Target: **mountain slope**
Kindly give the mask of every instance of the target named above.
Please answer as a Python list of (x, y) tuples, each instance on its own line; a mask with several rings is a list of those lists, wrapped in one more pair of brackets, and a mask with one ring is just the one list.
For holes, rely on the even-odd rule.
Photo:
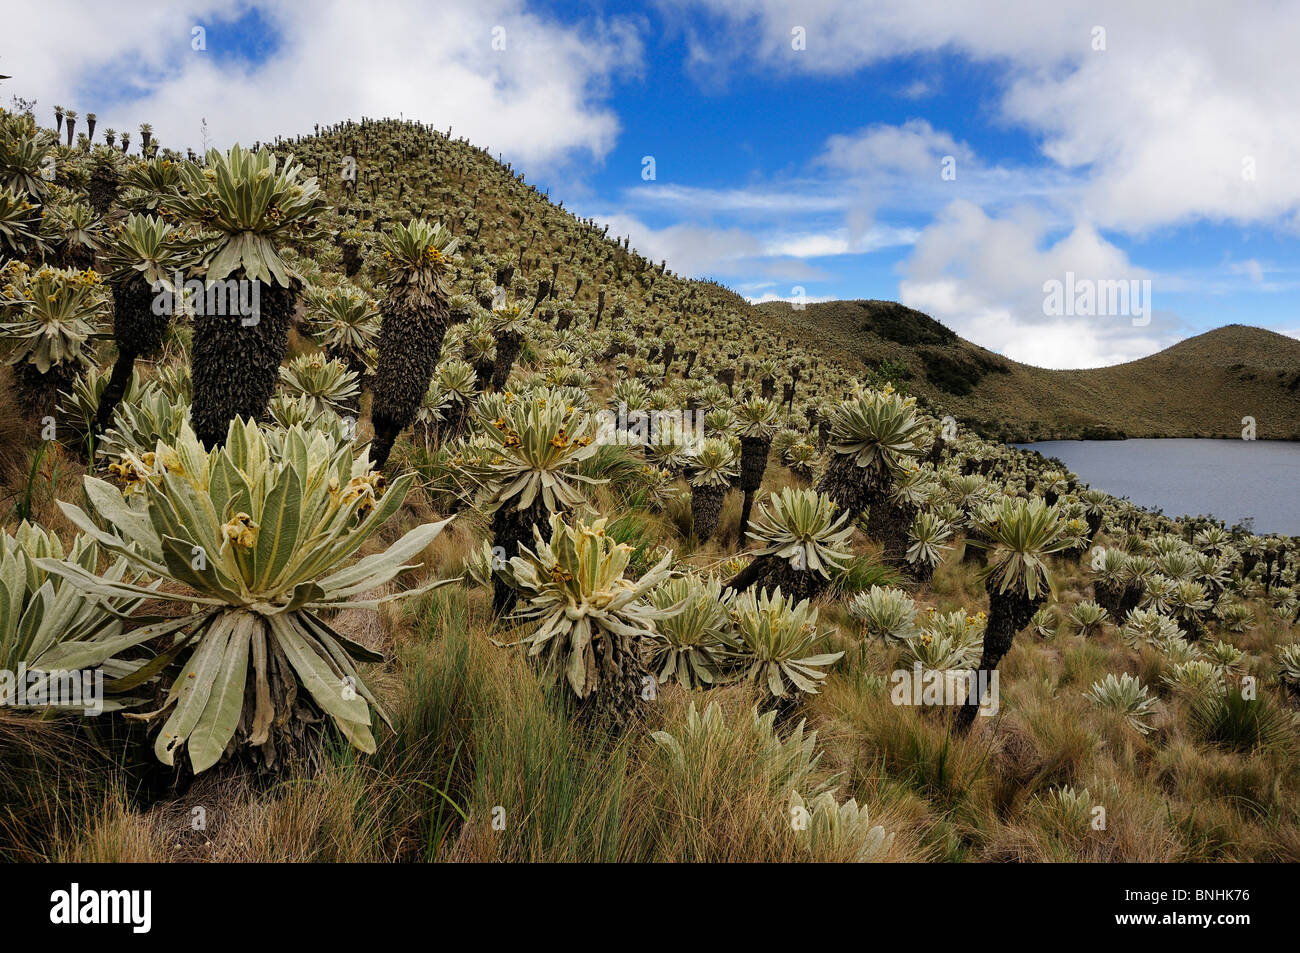
[(1188, 339), (1154, 355), (1120, 365), (1086, 370), (1049, 370), (1015, 362), (966, 341), (926, 315), (890, 301), (835, 301), (808, 305), (796, 312), (788, 303), (772, 302), (755, 307), (772, 326), (837, 359), (905, 379), (908, 388), (986, 435), (1007, 440), (1067, 439), (1088, 436), (1173, 437), (1240, 437), (1243, 417), (1255, 417), (1258, 439), (1300, 439), (1300, 341), (1259, 328), (1232, 324)]
[[(463, 251), (515, 262), (534, 292), (544, 281), (555, 308), (600, 313), (606, 292), (608, 324), (629, 334), (629, 344), (652, 356), (662, 333), (691, 329), (696, 340), (745, 342), (701, 363), (741, 364), (760, 355), (801, 360), (772, 337), (795, 341), (827, 362), (812, 374), (824, 398), (841, 391), (847, 378), (875, 367), (900, 380), (940, 412), (952, 414), (983, 435), (1008, 440), (1106, 436), (1240, 436), (1243, 416), (1255, 417), (1259, 439), (1300, 439), (1300, 341), (1255, 328), (1229, 326), (1191, 339), (1143, 360), (1101, 369), (1056, 372), (1017, 363), (964, 340), (930, 317), (891, 301), (842, 301), (813, 304), (796, 313), (787, 302), (753, 306), (722, 285), (677, 277), (665, 263), (652, 263), (590, 219), (578, 219), (485, 150), (418, 124), (368, 120), (323, 128), (318, 135), (275, 143), (296, 153), (320, 178), (339, 211), (340, 245), (352, 228), (363, 254), (374, 254), (374, 231), (417, 213), (441, 219), (461, 238)], [(337, 171), (355, 160), (356, 188), (346, 188)]]

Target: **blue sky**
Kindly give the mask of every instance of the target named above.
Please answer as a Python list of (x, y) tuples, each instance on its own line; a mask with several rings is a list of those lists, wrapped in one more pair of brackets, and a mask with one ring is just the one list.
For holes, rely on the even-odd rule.
[[(716, 278), (751, 298), (890, 298), (923, 309), (984, 346), (1045, 367), (1092, 366), (1136, 358), (1211, 327), (1237, 321), (1300, 336), (1296, 235), (1300, 225), (1300, 108), (1293, 99), (1300, 73), (1290, 49), (1300, 30), (1300, 9), (1265, 2), (1200, 6), (1154, 0), (1135, 11), (1127, 3), (1017, 0), (997, 4), (746, 0), (660, 0), (643, 5), (479, 0), (423, 10), (417, 4), (224, 0), (138, 6), (129, 20), (104, 19), (84, 0), (64, 0), (65, 18), (30, 13), (35, 31), (70, 22), (51, 43), (0, 49), (8, 91), (99, 113), (101, 127), (151, 121), (164, 143), (197, 146), (203, 117), (215, 145), (310, 130), (313, 122), (399, 113), (447, 126), (504, 155), (577, 214), (594, 216), (682, 275)], [(1112, 314), (1044, 314), (1044, 284), (1070, 272), (1084, 280), (1150, 282), (1150, 320)], [(642, 178), (646, 156), (654, 157), (654, 180)], [(204, 49), (192, 50), (195, 26), (203, 29)]]

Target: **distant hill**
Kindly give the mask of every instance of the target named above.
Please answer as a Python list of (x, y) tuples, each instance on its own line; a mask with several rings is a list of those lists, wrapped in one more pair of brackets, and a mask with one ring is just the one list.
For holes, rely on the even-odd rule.
[(1154, 355), (1110, 367), (1081, 370), (1051, 370), (1021, 364), (966, 341), (933, 318), (895, 302), (860, 300), (809, 304), (797, 312), (786, 302), (769, 302), (755, 307), (773, 330), (785, 333), (837, 360), (902, 380), (910, 391), (950, 413), (985, 436), (1011, 441), (1108, 437), (1241, 437), (1243, 416), (1255, 417), (1258, 438), (1300, 440), (1300, 340), (1255, 327), (1230, 325), (1188, 339)]

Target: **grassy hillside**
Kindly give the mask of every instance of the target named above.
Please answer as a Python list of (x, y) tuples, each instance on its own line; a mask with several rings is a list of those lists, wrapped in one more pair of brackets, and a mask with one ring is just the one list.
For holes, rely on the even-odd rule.
[(1239, 437), (1243, 416), (1254, 416), (1259, 439), (1300, 439), (1300, 341), (1259, 328), (1231, 325), (1190, 338), (1156, 354), (1125, 364), (1086, 370), (1050, 370), (1014, 362), (963, 339), (925, 314), (892, 302), (858, 300), (811, 304), (798, 313), (785, 303), (773, 302), (756, 307), (768, 322), (842, 362), (882, 368), (888, 376), (906, 379), (906, 387), (989, 437), (1018, 441), (1125, 435), (1131, 437)]
[[(31, 117), (0, 117), (0, 338), (10, 359), (0, 389), (0, 668), (102, 667), (108, 702), (150, 717), (81, 717), (82, 699), (0, 705), (0, 859), (32, 860), (705, 861), (1292, 860), (1300, 859), (1300, 541), (1256, 536), (1199, 517), (1175, 520), (1093, 490), (1046, 459), (945, 427), (936, 415), (985, 399), (981, 420), (1007, 412), (991, 389), (1043, 372), (1011, 364), (899, 305), (825, 308), (826, 325), (749, 304), (719, 285), (684, 280), (559, 207), (484, 150), (413, 122), (346, 123), (273, 148), (305, 168), (231, 150), (195, 162), (169, 150), (146, 162), (111, 144), (60, 144)], [(162, 307), (140, 267), (206, 276), (253, 232), (294, 277), (287, 288), (245, 276), (269, 297), (264, 320)], [(705, 437), (596, 426), (627, 407), (697, 414)], [(388, 459), (376, 467), (372, 437), (398, 404), (408, 411)], [(236, 417), (224, 438), (200, 443), (189, 428), (205, 408)], [(1228, 367), (1257, 360), (1246, 340), (1214, 351)], [(895, 693), (923, 669), (942, 697)], [(930, 408), (878, 383), (907, 376)], [(968, 697), (975, 668), (1002, 681)], [(270, 379), (253, 411), (231, 406)], [(120, 399), (98, 424), (119, 366)], [(863, 374), (866, 340), (882, 341)]]

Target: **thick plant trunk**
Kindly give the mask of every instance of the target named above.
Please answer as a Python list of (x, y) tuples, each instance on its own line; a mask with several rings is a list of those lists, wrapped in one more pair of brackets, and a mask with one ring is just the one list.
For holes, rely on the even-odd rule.
[(882, 559), (885, 563), (896, 566), (900, 565), (905, 561), (908, 544), (908, 533), (916, 514), (916, 507), (909, 504), (900, 505), (892, 503), (882, 493), (870, 506), (866, 528), (867, 536), (883, 544)]
[(599, 680), (598, 687), (580, 708), (580, 716), (614, 734), (620, 733), (632, 726), (649, 700), (645, 695), (653, 677), (643, 662), (639, 637), (603, 630), (593, 643)]
[[(1045, 595), (1031, 600), (1025, 593), (1010, 592), (1003, 594), (998, 593), (990, 581), (986, 586), (990, 600), (990, 613), (984, 639), (980, 663), (974, 675), (978, 687), (982, 675), (986, 677), (995, 670), (1000, 662), (1011, 649), (1015, 635), (1029, 624), (1033, 616), (1046, 600)], [(984, 697), (980, 692), (978, 699), (972, 703), (969, 697), (960, 710), (956, 720), (956, 727), (959, 734), (967, 734), (973, 723)]]
[(111, 422), (114, 411), (124, 396), (132, 378), (136, 356), (132, 353), (120, 350), (114, 365), (108, 382), (101, 396), (97, 411), (93, 432), (98, 435), (106, 430)]
[[(540, 496), (523, 512), (507, 504), (497, 509), (492, 518), (491, 527), (494, 547), (498, 548), (498, 553), (507, 562), (519, 553), (519, 544), (532, 542), (534, 524), (544, 531), (550, 514)], [(498, 615), (503, 615), (513, 610), (517, 602), (517, 592), (500, 578), (493, 576), (493, 610)]]
[(110, 424), (114, 412), (130, 384), (136, 359), (156, 353), (162, 347), (171, 317), (169, 313), (155, 314), (152, 307), (155, 293), (151, 287), (142, 280), (134, 280), (122, 285), (115, 285), (112, 290), (114, 306), (114, 337), (117, 343), (118, 353), (109, 381), (101, 397), (96, 416), (95, 433), (102, 433)]
[(909, 576), (920, 585), (927, 585), (932, 581), (935, 568), (934, 564), (924, 561), (920, 561), (915, 563), (907, 563), (906, 568)]
[(754, 587), (771, 592), (779, 587), (784, 594), (797, 600), (814, 599), (825, 591), (830, 579), (816, 571), (795, 569), (788, 560), (771, 554), (765, 554), (757, 557), (734, 577), (725, 584), (724, 588), (740, 592)]
[(741, 450), (740, 489), (745, 493), (738, 533), (738, 544), (743, 546), (752, 508), (754, 494), (761, 486), (766, 467), (771, 441), (771, 437), (744, 436), (740, 438)]
[(70, 389), (78, 376), (79, 370), (76, 365), (64, 363), (52, 364), (47, 372), (43, 374), (30, 361), (14, 367), (14, 375), (20, 407), (26, 412), (39, 419), (48, 416), (57, 416), (58, 392)]
[(118, 177), (110, 171), (98, 168), (92, 173), (89, 186), (87, 191), (89, 203), (96, 214), (102, 216), (106, 214), (118, 197), (119, 185)]
[(371, 417), (375, 435), (371, 448), (371, 459), (376, 469), (383, 469), (397, 436), (414, 421), (436, 368), (447, 326), (446, 306), (417, 311), (396, 305), (384, 312), (379, 347), (379, 360), (373, 391), (374, 395)]
[(444, 444), (459, 437), (464, 430), (471, 410), (471, 405), (469, 401), (453, 400), (445, 413), (444, 420), (437, 426), (437, 439), (440, 444)]
[(725, 485), (717, 486), (691, 486), (691, 504), (693, 525), (697, 540), (701, 543), (707, 543), (716, 531), (722, 507), (729, 487)]
[(497, 349), (491, 381), (492, 390), (503, 391), (515, 361), (522, 347), (523, 341), (523, 335), (517, 332), (502, 333), (497, 340)]
[[(258, 288), (258, 309), (255, 315), (244, 316), (237, 313), (237, 308), (227, 307), (224, 315), (196, 315), (194, 323), (192, 366), (193, 386), (192, 422), (196, 437), (209, 449), (223, 445), (231, 421), (238, 417), (255, 420), (263, 420), (279, 379), (279, 369), (287, 348), (288, 333), (297, 296), (296, 290), (261, 281)], [(245, 281), (242, 270), (235, 277)]]
[(856, 520), (867, 506), (867, 490), (865, 482), (865, 471), (855, 463), (849, 455), (836, 453), (833, 457), (816, 488), (818, 492), (826, 494), (842, 512), (849, 512), (849, 522)]

